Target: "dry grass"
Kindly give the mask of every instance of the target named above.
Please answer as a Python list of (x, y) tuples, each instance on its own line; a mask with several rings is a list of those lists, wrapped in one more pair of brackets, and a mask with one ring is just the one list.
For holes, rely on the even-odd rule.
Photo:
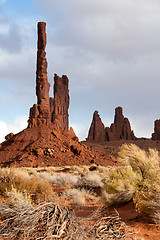
[(85, 189), (81, 188), (82, 189), (73, 188), (69, 188), (71, 189), (67, 189), (64, 193), (62, 197), (65, 199), (69, 199), (72, 204), (77, 205), (82, 205), (86, 204), (86, 200), (90, 199), (90, 201), (96, 203), (99, 199), (100, 198), (95, 195), (97, 194), (95, 194), (91, 191), (89, 191)]
[(45, 179), (43, 179), (33, 176), (31, 176), (26, 172), (21, 169), (0, 169), (0, 184), (1, 186), (0, 191), (0, 195), (7, 199), (8, 195), (8, 192), (16, 191), (17, 193), (22, 194), (25, 196), (29, 196), (32, 202), (36, 204), (37, 204), (43, 201), (50, 201), (54, 200), (54, 195), (51, 184), (50, 185), (49, 180)]
[(54, 174), (43, 172), (45, 173), (40, 173), (38, 176), (44, 179), (48, 179), (54, 187), (55, 186), (59, 187), (64, 186), (71, 185), (75, 185), (78, 181), (79, 176), (77, 175), (76, 175), (69, 173), (54, 173)]

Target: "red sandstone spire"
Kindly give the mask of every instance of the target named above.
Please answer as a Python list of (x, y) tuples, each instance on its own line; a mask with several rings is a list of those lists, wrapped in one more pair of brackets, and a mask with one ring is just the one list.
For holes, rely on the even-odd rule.
[(39, 22), (38, 25), (38, 41), (37, 46), (38, 44), (37, 57), (37, 62), (36, 81), (36, 86), (37, 104), (33, 104), (35, 105), (30, 109), (30, 116), (28, 122), (28, 127), (35, 127), (44, 124), (48, 125), (50, 122), (50, 114), (49, 95), (49, 89), (50, 85), (47, 78), (47, 64), (45, 48), (46, 46), (46, 23), (44, 22)]
[(46, 22), (39, 22), (38, 27), (37, 60), (36, 83), (37, 104), (34, 104), (30, 110), (30, 114), (28, 122), (28, 127), (35, 127), (43, 125), (48, 125), (51, 123), (60, 128), (64, 130), (68, 131), (68, 115), (69, 101), (68, 78), (64, 75), (61, 77), (55, 74), (54, 79), (54, 98), (49, 98), (49, 89), (50, 85), (47, 78), (47, 64), (45, 48), (46, 46)]
[(37, 57), (37, 62), (36, 81), (36, 87), (37, 103), (43, 105), (45, 105), (45, 108), (47, 108), (47, 106), (49, 111), (49, 92), (50, 85), (47, 79), (47, 64), (45, 48), (46, 46), (46, 23), (44, 22), (39, 22), (38, 25), (38, 41), (37, 46), (38, 44)]
[(88, 137), (86, 140), (91, 141), (97, 142), (101, 142), (105, 141), (105, 129), (104, 125), (101, 120), (100, 115), (99, 117), (98, 111), (95, 111), (93, 115), (93, 119), (89, 130)]
[(114, 123), (112, 123), (110, 127), (107, 127), (105, 128), (98, 113), (98, 111), (95, 111), (91, 125), (90, 129), (89, 130), (88, 137), (86, 140), (90, 141), (99, 142), (107, 141), (118, 140), (122, 139), (129, 140), (136, 139), (135, 135), (134, 137), (134, 133), (131, 129), (130, 123), (128, 119), (123, 116), (123, 111), (122, 107), (117, 107), (115, 110)]
[(55, 73), (54, 80), (54, 99), (52, 98), (50, 98), (51, 114), (51, 120), (52, 122), (63, 130), (69, 131), (68, 130), (68, 120), (69, 114), (68, 116), (69, 100), (69, 94), (68, 85), (69, 81), (66, 75), (64, 75), (61, 77), (60, 77), (56, 74)]

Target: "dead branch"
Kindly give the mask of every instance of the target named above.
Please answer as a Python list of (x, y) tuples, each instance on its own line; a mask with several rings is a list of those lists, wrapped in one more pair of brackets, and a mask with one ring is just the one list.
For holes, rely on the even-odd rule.
[[(50, 240), (54, 239), (73, 240), (78, 240), (99, 239), (103, 240), (112, 239), (133, 239), (131, 235), (127, 232), (127, 226), (120, 220), (117, 210), (114, 215), (106, 217), (100, 217), (99, 211), (87, 218), (77, 218), (73, 211), (63, 206), (56, 205), (52, 203), (44, 203), (34, 207), (30, 205), (24, 200), (17, 203), (6, 206), (0, 204), (0, 218), (3, 220), (0, 224), (0, 239), (6, 239), (8, 238), (13, 240), (17, 239), (32, 240)], [(96, 216), (98, 219), (95, 221)]]

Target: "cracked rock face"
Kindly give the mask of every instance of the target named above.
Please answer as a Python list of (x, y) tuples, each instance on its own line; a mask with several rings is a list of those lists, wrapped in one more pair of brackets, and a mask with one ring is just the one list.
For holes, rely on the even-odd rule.
[(110, 127), (107, 127), (105, 128), (98, 113), (98, 111), (95, 111), (93, 115), (93, 119), (90, 127), (88, 136), (87, 141), (99, 142), (108, 141), (121, 140), (119, 139), (131, 140), (136, 139), (132, 130), (131, 129), (130, 123), (128, 119), (123, 116), (123, 110), (121, 107), (117, 107), (115, 110), (114, 124), (113, 122)]

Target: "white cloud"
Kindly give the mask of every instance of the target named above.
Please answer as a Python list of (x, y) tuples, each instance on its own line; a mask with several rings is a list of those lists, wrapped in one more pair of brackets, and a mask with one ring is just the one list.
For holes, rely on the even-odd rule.
[(156, 1), (144, 0), (139, 1), (131, 0), (98, 0), (76, 0), (78, 1), (71, 0), (65, 1), (67, 0), (58, 1), (39, 1), (43, 6), (43, 12), (50, 28), (52, 28), (51, 32), (56, 34), (53, 37), (56, 42), (60, 45), (68, 45), (77, 46), (77, 48), (85, 48), (85, 50), (91, 49), (102, 54), (108, 55), (113, 58), (124, 59), (122, 60), (129, 59), (130, 61), (134, 58), (145, 56), (149, 54), (152, 55), (157, 53), (157, 49), (160, 49), (159, 42), (160, 34), (158, 30), (160, 22), (160, 2)]
[(84, 141), (87, 136), (88, 126), (82, 124), (72, 123), (71, 122), (71, 127), (72, 127), (76, 135), (79, 139), (80, 140), (82, 141), (83, 139)]
[(5, 140), (5, 136), (10, 133), (11, 133), (11, 132), (15, 134), (19, 132), (25, 128), (27, 127), (27, 123), (28, 117), (26, 116), (17, 116), (12, 124), (8, 124), (5, 122), (0, 120), (0, 142), (3, 142)]
[(1, 55), (0, 61), (0, 65), (1, 79), (8, 79), (13, 81), (11, 82), (20, 82), (21, 85), (22, 83), (25, 85), (31, 84), (34, 85), (35, 65), (36, 57), (35, 50), (30, 47), (23, 47), (22, 50), (17, 53), (13, 53), (11, 54), (6, 51), (2, 49), (0, 49), (0, 57)]

